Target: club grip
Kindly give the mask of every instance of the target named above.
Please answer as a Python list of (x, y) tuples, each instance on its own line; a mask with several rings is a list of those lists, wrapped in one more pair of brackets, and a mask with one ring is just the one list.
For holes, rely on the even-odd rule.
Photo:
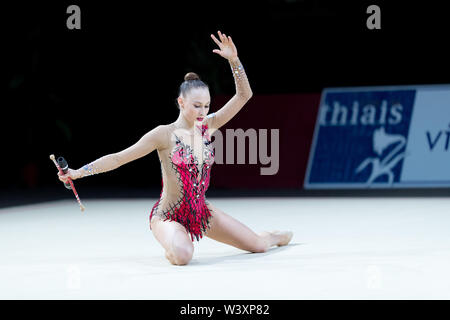
[[(62, 157), (59, 157), (57, 160), (57, 162), (64, 174), (67, 173), (68, 169), (68, 164), (66, 160)], [(65, 187), (70, 190), (71, 188), (71, 186), (69, 182), (65, 182), (67, 183), (64, 183)]]

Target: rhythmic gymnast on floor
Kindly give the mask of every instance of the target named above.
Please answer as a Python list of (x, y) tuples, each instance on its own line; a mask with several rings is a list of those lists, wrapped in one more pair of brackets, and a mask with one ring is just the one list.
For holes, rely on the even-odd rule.
[(236, 115), (252, 96), (252, 91), (242, 64), (239, 60), (236, 47), (230, 37), (218, 31), (218, 40), (214, 35), (210, 36), (219, 48), (212, 51), (226, 59), (230, 64), (235, 82), (236, 93), (223, 107), (216, 112), (208, 115), (211, 100), (208, 86), (193, 72), (188, 73), (180, 86), (177, 102), (179, 110), (179, 116), (173, 123), (157, 126), (142, 137), (137, 143), (122, 151), (104, 156), (76, 170), (69, 168), (66, 174), (58, 173), (59, 179), (65, 183), (69, 178), (73, 180), (115, 169), (127, 163), (147, 155), (157, 149), (161, 165), (163, 187), (159, 199), (152, 208), (150, 215), (150, 228), (158, 242), (164, 247), (167, 259), (174, 265), (187, 265), (192, 258), (194, 249), (193, 243), (194, 239), (199, 240), (204, 235), (210, 238), (250, 252), (266, 252), (270, 247), (288, 245), (293, 234), (287, 231), (282, 232), (278, 231), (256, 233), (206, 200), (205, 195), (209, 185), (211, 168), (214, 161), (214, 152), (211, 140), (211, 135)]

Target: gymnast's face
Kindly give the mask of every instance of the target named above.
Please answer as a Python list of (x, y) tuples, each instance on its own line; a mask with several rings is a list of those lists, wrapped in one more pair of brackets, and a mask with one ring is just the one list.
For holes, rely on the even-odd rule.
[(209, 111), (210, 101), (211, 101), (210, 96), (209, 90), (206, 88), (192, 88), (185, 96), (181, 96), (178, 98), (178, 102), (181, 111), (186, 119), (191, 123), (195, 123), (204, 122)]

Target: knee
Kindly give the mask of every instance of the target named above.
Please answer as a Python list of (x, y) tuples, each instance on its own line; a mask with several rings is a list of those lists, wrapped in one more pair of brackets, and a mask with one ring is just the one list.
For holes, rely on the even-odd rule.
[(189, 263), (192, 258), (193, 254), (193, 248), (189, 246), (173, 246), (169, 253), (170, 259), (169, 259), (172, 264), (177, 265), (185, 265)]
[(189, 263), (192, 258), (194, 249), (192, 243), (182, 237), (175, 237), (167, 255), (171, 263), (177, 265), (185, 265)]

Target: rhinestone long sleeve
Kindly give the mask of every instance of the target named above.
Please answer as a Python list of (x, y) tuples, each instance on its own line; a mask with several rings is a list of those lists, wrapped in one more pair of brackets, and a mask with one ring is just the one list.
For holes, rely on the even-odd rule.
[(117, 156), (113, 154), (109, 154), (109, 155), (104, 156), (86, 165), (79, 169), (77, 170), (81, 172), (81, 177), (89, 176), (113, 170), (119, 167), (120, 166), (120, 162), (118, 157)]
[(236, 90), (236, 94), (237, 96), (246, 100), (250, 99), (252, 95), (252, 91), (246, 74), (244, 68), (242, 64), (238, 58), (234, 59), (236, 60), (229, 61), (232, 71), (235, 82)]
[(164, 148), (168, 141), (167, 132), (167, 126), (160, 125), (146, 134), (137, 142), (133, 145), (119, 152), (106, 155), (88, 164), (77, 170), (79, 171), (82, 177), (88, 176), (113, 170), (127, 163), (142, 157), (157, 149)]
[(213, 132), (221, 127), (234, 117), (242, 108), (253, 95), (251, 88), (244, 69), (241, 63), (238, 58), (233, 60), (229, 60), (235, 82), (236, 90), (236, 94), (221, 108), (210, 116), (209, 122), (211, 130)]

